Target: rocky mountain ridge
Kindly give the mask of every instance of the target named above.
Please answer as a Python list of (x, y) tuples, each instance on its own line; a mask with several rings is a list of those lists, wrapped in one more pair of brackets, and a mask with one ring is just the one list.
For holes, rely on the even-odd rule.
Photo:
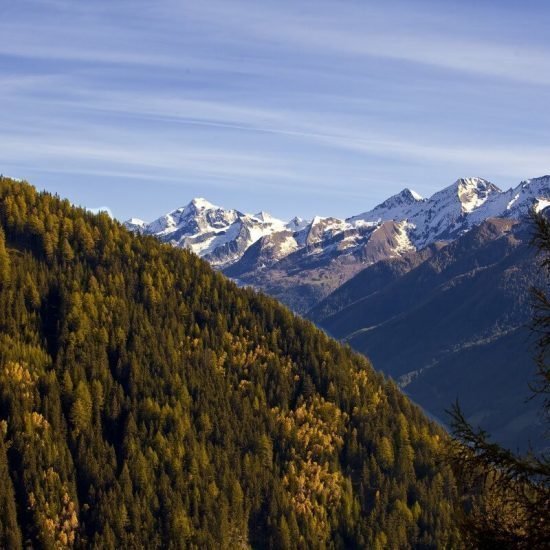
[(249, 214), (216, 206), (203, 199), (196, 199), (148, 224), (138, 219), (130, 219), (124, 224), (131, 230), (155, 236), (178, 247), (188, 248), (242, 284), (257, 287), (275, 296), (297, 311), (304, 312), (362, 269), (382, 259), (399, 258), (437, 242), (451, 242), (489, 218), (500, 217), (519, 220), (532, 208), (539, 209), (550, 204), (550, 175), (521, 182), (516, 188), (503, 191), (496, 185), (482, 178), (462, 178), (426, 199), (407, 188), (370, 210), (346, 219), (317, 216), (309, 221), (297, 217), (286, 223), (264, 212)]

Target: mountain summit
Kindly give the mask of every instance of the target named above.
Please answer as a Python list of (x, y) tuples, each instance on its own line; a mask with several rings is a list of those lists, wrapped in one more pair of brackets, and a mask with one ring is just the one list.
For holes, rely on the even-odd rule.
[(387, 199), (372, 210), (358, 215), (347, 220), (352, 223), (360, 221), (366, 221), (371, 222), (393, 220), (403, 220), (415, 213), (419, 205), (426, 201), (418, 193), (406, 188), (399, 193)]
[(256, 215), (245, 214), (235, 209), (225, 209), (215, 205), (203, 198), (195, 198), (186, 205), (158, 218), (149, 224), (139, 223), (132, 219), (125, 222), (125, 226), (133, 231), (156, 236), (161, 240), (182, 248), (188, 248), (211, 263), (214, 267), (222, 268), (239, 260), (250, 245), (266, 234), (284, 229), (285, 223), (263, 212)]
[(455, 191), (462, 206), (462, 212), (470, 212), (483, 205), (492, 194), (498, 194), (503, 192), (497, 186), (488, 181), (481, 178), (460, 178), (452, 185), (447, 190)]

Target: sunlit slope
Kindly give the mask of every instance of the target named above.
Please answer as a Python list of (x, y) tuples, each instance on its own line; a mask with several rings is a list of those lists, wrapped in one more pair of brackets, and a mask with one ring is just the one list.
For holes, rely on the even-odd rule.
[(458, 535), (453, 524), (455, 491), (452, 475), (437, 459), (444, 435), (390, 383), (374, 372), (369, 363), (271, 299), (237, 287), (192, 254), (131, 233), (104, 214), (95, 216), (49, 194), (40, 194), (30, 185), (2, 178), (0, 188), (0, 546), (18, 547), (22, 543), (47, 548), (66, 545), (126, 548), (135, 547), (256, 548), (458, 547)]

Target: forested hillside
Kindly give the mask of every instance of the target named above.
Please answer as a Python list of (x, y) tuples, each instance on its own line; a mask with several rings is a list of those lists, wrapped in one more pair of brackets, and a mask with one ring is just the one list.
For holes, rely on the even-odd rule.
[(445, 434), (422, 415), (392, 384), (374, 371), (369, 363), (269, 298), (238, 288), (191, 253), (160, 244), (155, 238), (134, 236), (105, 214), (93, 215), (27, 184), (0, 177), (0, 547), (181, 548), (356, 548), (460, 548), (455, 520), (456, 492), (451, 472), (437, 460)]

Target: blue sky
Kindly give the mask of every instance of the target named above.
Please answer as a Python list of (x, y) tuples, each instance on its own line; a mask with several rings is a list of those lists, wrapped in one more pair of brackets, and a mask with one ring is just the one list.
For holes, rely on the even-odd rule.
[(280, 217), (324, 215), (348, 216), (364, 211), (407, 186), (426, 196), (462, 176), (482, 176), (505, 188), (550, 171), (550, 2), (541, 1), (410, 1), (190, 0), (93, 0), (0, 0), (0, 173), (24, 179), (90, 208), (107, 205), (119, 219), (135, 216), (149, 220), (198, 196), (246, 211), (266, 210)]

